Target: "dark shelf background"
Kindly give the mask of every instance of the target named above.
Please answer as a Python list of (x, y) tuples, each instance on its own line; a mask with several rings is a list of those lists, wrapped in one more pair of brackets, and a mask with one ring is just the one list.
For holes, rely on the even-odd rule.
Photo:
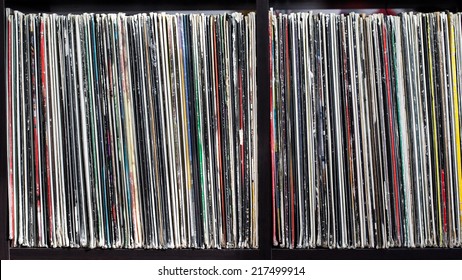
[(7, 175), (8, 177), (7, 162), (7, 134), (6, 136), (7, 126), (6, 121), (7, 112), (5, 88), (5, 71), (6, 67), (5, 60), (6, 57), (5, 52), (5, 47), (6, 43), (5, 38), (5, 2), (2, 0), (0, 4), (0, 54), (2, 57), (0, 60), (0, 93), (2, 96), (0, 99), (0, 259), (5, 259), (9, 258), (8, 227), (8, 201), (7, 199), (8, 195), (7, 190), (8, 186)]
[(448, 260), (458, 260), (462, 259), (462, 250), (458, 248), (451, 249), (447, 248), (401, 248), (379, 249), (298, 249), (289, 250), (287, 249), (278, 249), (274, 248), (272, 251), (272, 259), (279, 260), (295, 260), (299, 259), (314, 260), (431, 260), (435, 259)]
[(230, 259), (242, 259), (246, 260), (253, 259), (265, 259), (260, 250), (232, 249), (220, 250), (216, 249), (204, 250), (199, 249), (163, 250), (131, 249), (87, 249), (57, 248), (53, 249), (29, 248), (12, 248), (10, 251), (10, 258), (19, 260), (36, 259), (48, 259), (52, 260), (61, 259), (75, 260), (86, 259), (100, 259), (109, 260), (128, 259), (151, 260), (170, 260), (193, 259), (215, 260)]
[(119, 0), (85, 0), (73, 1), (65, 0), (61, 1), (57, 0), (5, 0), (7, 7), (25, 12), (41, 12), (70, 13), (93, 12), (124, 12), (129, 13), (155, 11), (192, 11), (215, 10), (256, 10), (255, 0), (239, 0), (235, 1), (225, 0), (220, 1), (206, 0), (190, 1), (192, 0), (176, 0), (158, 1), (136, 0), (121, 1)]
[(215, 249), (205, 250), (193, 249), (165, 250), (127, 249), (76, 249), (58, 248), (54, 249), (32, 248), (10, 248), (8, 238), (7, 168), (6, 135), (6, 109), (6, 93), (0, 100), (0, 259), (202, 259), (206, 260), (229, 259), (334, 259), (340, 260), (353, 259), (462, 259), (462, 249), (419, 248), (415, 249), (395, 248), (386, 250), (380, 249), (331, 250), (327, 249), (281, 249), (272, 247), (271, 188), (269, 130), (269, 107), (269, 64), (268, 11), (270, 7), (277, 9), (342, 9), (346, 10), (399, 8), (426, 11), (449, 10), (454, 12), (462, 10), (462, 1), (438, 0), (440, 1), (418, 0), (365, 1), (317, 0), (306, 1), (300, 0), (239, 0), (235, 1), (225, 0), (173, 0), (157, 1), (135, 0), (122, 1), (110, 0), (36, 0), (0, 0), (0, 53), (3, 57), (0, 61), (0, 93), (4, 93), (5, 79), (5, 7), (16, 9), (24, 12), (71, 13), (94, 12), (123, 12), (130, 13), (156, 11), (186, 11), (221, 10), (256, 11), (257, 17), (256, 27), (257, 33), (257, 56), (258, 114), (259, 202), (259, 249), (231, 249), (219, 250)]
[(462, 4), (460, 0), (441, 0), (437, 1), (431, 0), (420, 0), (422, 1), (414, 0), (312, 0), (308, 1), (304, 0), (269, 0), (270, 7), (277, 9), (288, 9), (292, 10), (303, 9), (336, 9), (349, 10), (372, 9), (411, 9), (415, 11), (427, 12), (447, 10), (454, 11), (460, 11)]

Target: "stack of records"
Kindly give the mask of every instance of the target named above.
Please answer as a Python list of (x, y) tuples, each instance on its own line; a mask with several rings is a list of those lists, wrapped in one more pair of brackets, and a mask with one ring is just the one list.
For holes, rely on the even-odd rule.
[(348, 14), (344, 15), (304, 13), (276, 14), (271, 11), (269, 24), (270, 36), (270, 79), (273, 218), (273, 245), (289, 248), (312, 248), (317, 247), (340, 248), (439, 247), (460, 247), (462, 242), (461, 224), (462, 220), (461, 116), (462, 106), (462, 14), (442, 13), (404, 13), (398, 16)]
[(128, 16), (124, 14), (86, 14), (78, 15), (28, 14), (7, 10), (7, 71), (9, 211), (10, 215), (9, 234), (13, 246), (48, 247), (157, 248), (254, 248), (258, 246), (257, 177), (257, 143), (255, 14), (243, 15), (239, 13), (210, 15), (153, 13)]

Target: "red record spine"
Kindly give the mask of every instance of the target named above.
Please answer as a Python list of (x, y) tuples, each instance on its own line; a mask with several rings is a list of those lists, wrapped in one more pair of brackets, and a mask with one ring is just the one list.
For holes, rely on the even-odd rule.
[(395, 216), (397, 225), (397, 233), (398, 241), (401, 241), (401, 230), (399, 210), (399, 194), (397, 178), (396, 161), (395, 149), (393, 124), (392, 113), (391, 93), (391, 89), (388, 65), (387, 46), (386, 35), (385, 35), (387, 31), (384, 24), (382, 25), (383, 37), (384, 56), (385, 70), (386, 85), (387, 95), (387, 99), (389, 111), (388, 117), (389, 121), (390, 132), (391, 146), (392, 163), (393, 175), (393, 185), (395, 194), (394, 198), (395, 208)]
[(13, 120), (12, 111), (12, 74), (12, 61), (11, 38), (12, 34), (11, 29), (12, 29), (10, 20), (8, 22), (8, 84), (8, 138), (9, 152), (8, 150), (9, 158), (9, 164), (8, 168), (9, 176), (9, 193), (8, 191), (9, 199), (10, 222), (9, 229), (9, 234), (10, 238), (14, 240), (15, 217), (14, 212), (15, 207), (14, 194), (14, 184), (13, 161), (13, 137), (12, 118)]
[[(33, 137), (34, 145), (35, 179), (36, 205), (38, 218), (39, 220), (42, 216), (41, 186), (40, 174), (41, 170), (40, 159), (38, 128), (39, 126), (38, 117), (38, 99), (37, 90), (39, 90), (35, 88), (36, 79), (35, 72), (31, 76), (33, 91)], [(38, 225), (38, 239), (40, 243), (43, 239), (42, 232), (43, 232), (42, 228), (43, 224), (39, 222)], [(35, 58), (36, 51), (35, 46), (32, 50), (31, 55)], [(33, 59), (34, 65), (35, 67), (35, 59)]]
[[(47, 95), (46, 72), (45, 49), (45, 37), (44, 33), (45, 25), (44, 21), (42, 19), (40, 26), (40, 53), (41, 69), (41, 73), (43, 104), (44, 108), (43, 113), (45, 121), (48, 117), (46, 113), (47, 101)], [(53, 242), (52, 238), (53, 234), (53, 222), (52, 217), (54, 216), (53, 211), (52, 204), (51, 189), (50, 166), (50, 160), (48, 154), (48, 141), (46, 136), (45, 138), (45, 152), (46, 158), (47, 194), (48, 218), (49, 226), (48, 224), (49, 230), (49, 238), (51, 242)], [(45, 131), (47, 135), (47, 129), (45, 127)]]
[[(290, 247), (292, 248), (294, 247), (295, 231), (294, 225), (295, 219), (295, 213), (294, 204), (295, 203), (290, 203), (290, 212), (291, 230), (290, 228), (291, 234), (291, 239), (290, 243), (291, 243)], [(295, 201), (294, 200), (294, 185), (293, 178), (292, 159), (291, 159), (289, 164), (290, 168), (289, 172), (290, 176), (289, 182), (290, 186), (290, 198), (291, 202)], [(289, 53), (290, 52), (286, 51), (286, 63), (287, 81), (291, 80), (290, 79), (290, 60)], [(288, 33), (288, 24), (286, 21), (285, 26), (285, 35), (286, 33), (285, 40), (286, 50), (290, 49), (289, 48)], [(288, 93), (290, 93), (290, 81), (286, 84), (289, 85), (287, 89)]]
[[(277, 245), (276, 228), (276, 204), (275, 200), (276, 182), (275, 154), (275, 150), (274, 119), (273, 112), (274, 108), (273, 104), (274, 100), (273, 99), (273, 95), (274, 91), (272, 82), (270, 80), (270, 88), (269, 92), (270, 102), (270, 146), (271, 150), (272, 184), (272, 202), (273, 224), (272, 228), (273, 232), (273, 244)], [(268, 27), (269, 33), (269, 56), (271, 60), (269, 64), (269, 68), (270, 78), (273, 74), (273, 62), (272, 58), (273, 58), (272, 54), (273, 46), (273, 35), (272, 33), (271, 22)]]
[(447, 228), (447, 211), (446, 194), (445, 177), (445, 173), (443, 168), (441, 171), (441, 179), (442, 197), (443, 223), (443, 231), (445, 235), (446, 235), (448, 231)]

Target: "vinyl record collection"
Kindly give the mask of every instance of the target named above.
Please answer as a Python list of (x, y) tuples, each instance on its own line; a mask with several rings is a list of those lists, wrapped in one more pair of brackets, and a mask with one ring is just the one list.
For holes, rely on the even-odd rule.
[(461, 224), (462, 218), (461, 120), (462, 100), (462, 14), (442, 13), (404, 13), (398, 16), (349, 14), (345, 15), (305, 13), (276, 13), (270, 10), (270, 83), (273, 220), (273, 245), (288, 248), (315, 248), (460, 247), (462, 242)]
[(126, 248), (254, 248), (258, 246), (257, 177), (257, 133), (255, 26), (255, 14), (174, 14), (156, 13), (131, 15), (119, 14), (84, 14), (78, 15), (28, 14), (7, 10), (7, 98), (9, 206), (9, 236), (13, 246), (47, 247)]

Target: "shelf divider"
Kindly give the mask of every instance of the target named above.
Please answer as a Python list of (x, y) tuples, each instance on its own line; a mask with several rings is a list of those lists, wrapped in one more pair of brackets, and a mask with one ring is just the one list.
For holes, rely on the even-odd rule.
[(6, 100), (7, 96), (6, 91), (6, 64), (5, 60), (6, 56), (6, 48), (5, 50), (6, 43), (5, 24), (6, 20), (5, 11), (5, 1), (1, 0), (0, 7), (0, 53), (2, 57), (0, 60), (0, 117), (0, 259), (9, 259), (9, 244), (8, 237), (9, 233), (8, 205), (8, 182), (7, 175), (8, 177), (7, 162), (7, 124), (6, 120), (7, 114), (7, 107)]

